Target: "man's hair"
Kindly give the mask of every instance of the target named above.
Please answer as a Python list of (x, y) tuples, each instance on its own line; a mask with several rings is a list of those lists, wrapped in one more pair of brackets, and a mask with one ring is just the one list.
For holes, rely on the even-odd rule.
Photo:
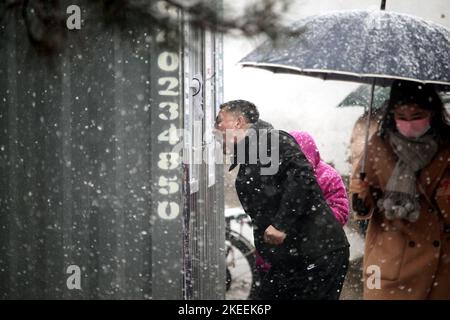
[(254, 123), (258, 121), (259, 117), (259, 112), (254, 104), (248, 101), (244, 100), (233, 100), (224, 103), (220, 105), (220, 109), (222, 110), (241, 113), (246, 119), (248, 123)]

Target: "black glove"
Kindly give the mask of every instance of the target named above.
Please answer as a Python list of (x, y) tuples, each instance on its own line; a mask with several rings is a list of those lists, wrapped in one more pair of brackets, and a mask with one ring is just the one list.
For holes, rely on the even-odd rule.
[(369, 214), (370, 209), (365, 206), (363, 199), (359, 198), (357, 193), (356, 193), (352, 195), (352, 206), (353, 210), (358, 214), (356, 215), (364, 216), (368, 214)]

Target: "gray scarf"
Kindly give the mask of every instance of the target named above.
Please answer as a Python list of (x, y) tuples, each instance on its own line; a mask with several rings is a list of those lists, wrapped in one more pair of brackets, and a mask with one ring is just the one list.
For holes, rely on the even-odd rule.
[(388, 181), (384, 195), (384, 198), (379, 200), (378, 205), (388, 219), (406, 219), (411, 222), (417, 221), (420, 214), (420, 206), (416, 189), (416, 180), (418, 171), (428, 165), (438, 150), (438, 145), (431, 134), (427, 134), (421, 137), (412, 139), (407, 138), (396, 132), (388, 131), (388, 139), (398, 159), (391, 176)]

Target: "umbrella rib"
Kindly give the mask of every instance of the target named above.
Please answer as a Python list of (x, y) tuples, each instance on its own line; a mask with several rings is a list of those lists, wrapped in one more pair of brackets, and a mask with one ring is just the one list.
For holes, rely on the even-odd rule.
[(305, 69), (299, 68), (292, 66), (280, 64), (272, 63), (262, 63), (248, 62), (244, 61), (238, 63), (244, 67), (257, 67), (265, 69), (268, 69), (273, 72), (278, 73), (273, 70), (277, 68), (290, 70), (295, 71), (301, 74), (310, 73), (314, 73), (321, 74), (325, 73), (330, 74), (345, 75), (354, 77), (359, 79), (362, 78), (382, 78), (396, 80), (396, 79), (403, 80), (425, 83), (435, 84), (450, 85), (450, 82), (429, 80), (423, 80), (412, 78), (398, 76), (394, 75), (376, 74), (361, 74), (350, 72), (336, 70), (322, 69)]

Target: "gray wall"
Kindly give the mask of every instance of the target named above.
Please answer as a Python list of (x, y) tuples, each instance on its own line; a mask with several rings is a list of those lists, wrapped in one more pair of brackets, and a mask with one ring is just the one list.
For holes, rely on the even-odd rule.
[[(181, 24), (170, 44), (159, 44), (153, 26), (134, 25), (105, 27), (94, 19), (88, 19), (81, 31), (68, 32), (64, 53), (50, 57), (39, 56), (28, 40), (21, 19), (8, 14), (0, 26), (0, 299), (144, 299), (223, 298), (225, 269), (224, 260), (223, 183), (217, 166), (216, 182), (210, 186), (206, 175), (201, 175), (198, 192), (189, 193), (189, 167), (176, 160), (173, 150), (174, 144), (164, 138), (166, 130), (172, 127), (183, 129), (189, 96), (184, 96), (189, 65), (184, 63), (184, 38)], [(67, 267), (77, 265), (81, 271), (81, 290), (69, 289)], [(212, 90), (214, 103), (200, 105), (214, 112), (218, 96), (215, 81)], [(178, 116), (172, 116), (160, 105), (169, 102), (177, 106)], [(215, 45), (206, 50), (202, 42), (200, 56), (203, 74), (205, 56), (215, 50)], [(180, 149), (178, 159), (183, 159), (190, 150)], [(168, 54), (175, 55), (179, 60), (163, 60)], [(167, 86), (174, 81), (179, 82), (172, 89)]]

